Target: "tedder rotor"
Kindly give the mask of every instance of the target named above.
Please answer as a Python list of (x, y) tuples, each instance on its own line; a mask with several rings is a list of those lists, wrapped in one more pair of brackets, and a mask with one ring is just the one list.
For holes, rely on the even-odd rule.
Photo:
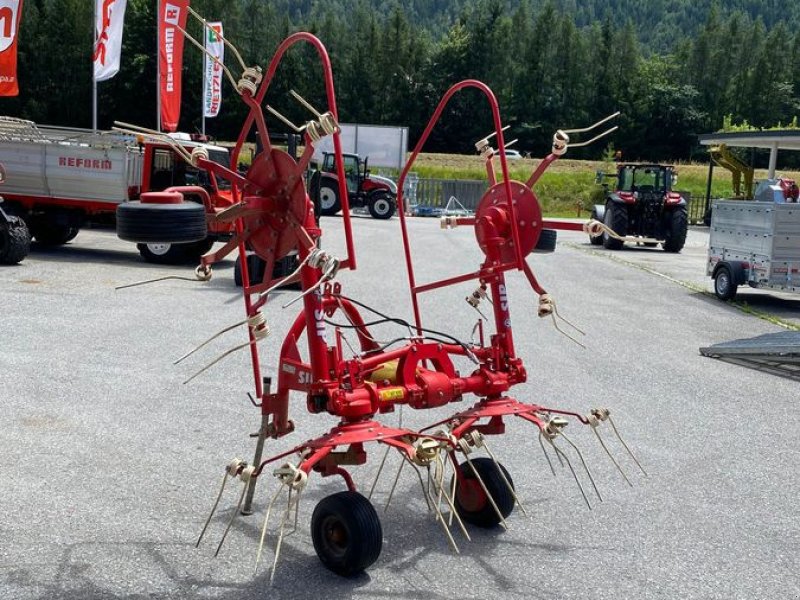
[[(202, 280), (211, 277), (211, 265), (238, 248), (241, 258), (247, 340), (241, 347), (250, 351), (261, 422), (254, 461), (234, 460), (225, 467), (222, 486), (200, 537), (206, 532), (229, 479), (242, 483), (237, 506), (219, 543), (218, 552), (238, 513), (250, 514), (256, 481), (271, 475), (279, 482), (266, 507), (256, 567), (273, 510), (280, 513), (272, 573), (273, 577), (288, 521), (297, 522), (301, 495), (313, 474), (341, 477), (345, 490), (323, 498), (312, 511), (311, 534), (316, 552), (326, 567), (343, 576), (360, 572), (378, 560), (383, 540), (382, 525), (370, 500), (357, 489), (349, 468), (367, 462), (369, 445), (380, 444), (386, 448), (375, 484), (392, 449), (417, 473), (426, 503), (456, 553), (453, 525), (469, 540), (468, 524), (480, 527), (507, 526), (506, 520), (519, 502), (511, 476), (488, 447), (487, 437), (505, 433), (505, 418), (516, 417), (534, 425), (546, 457), (569, 467), (588, 505), (589, 498), (579, 480), (587, 478), (599, 495), (583, 456), (564, 431), (571, 418), (591, 428), (616, 468), (629, 480), (599, 431), (609, 425), (631, 460), (636, 460), (619, 435), (608, 410), (598, 407), (585, 415), (515, 399), (510, 390), (527, 379), (525, 364), (515, 351), (505, 276), (509, 271), (522, 271), (539, 297), (539, 316), (557, 316), (555, 303), (539, 283), (525, 258), (534, 250), (553, 249), (556, 229), (581, 229), (581, 225), (545, 220), (532, 187), (550, 164), (567, 151), (570, 133), (588, 132), (616, 115), (583, 130), (560, 130), (554, 135), (553, 149), (525, 183), (509, 179), (499, 107), (493, 92), (480, 81), (468, 80), (454, 85), (443, 97), (399, 178), (398, 206), (403, 207), (402, 188), (406, 176), (452, 95), (466, 88), (477, 89), (486, 98), (494, 131), (476, 145), (485, 161), (489, 184), (474, 217), (443, 217), (442, 228), (472, 226), (484, 258), (475, 271), (422, 285), (416, 282), (405, 212), (399, 212), (414, 314), (413, 322), (385, 315), (344, 294), (336, 279), (339, 269), (357, 269), (344, 173), (338, 172), (347, 256), (341, 259), (320, 248), (321, 232), (302, 178), (318, 140), (332, 134), (338, 171), (343, 165), (331, 64), (325, 46), (313, 35), (301, 32), (289, 36), (278, 48), (266, 72), (241, 64), (244, 73), (238, 81), (225, 69), (249, 111), (231, 156), (229, 169), (196, 152), (190, 157), (195, 165), (231, 182), (235, 203), (214, 218), (234, 224), (235, 236), (220, 249), (202, 257), (197, 273)], [(280, 119), (303, 133), (305, 150), (298, 160), (271, 145), (262, 105), (279, 64), (288, 49), (301, 42), (312, 45), (321, 61), (328, 109), (321, 113), (293, 91), (293, 96), (308, 109), (313, 118), (299, 128), (280, 115)], [(437, 288), (473, 281), (477, 287), (467, 300), (475, 309), (484, 299), (492, 304), (491, 332), (478, 321), (479, 342), (467, 342), (423, 325), (417, 296)], [(261, 374), (258, 343), (270, 333), (264, 312), (271, 293), (281, 284), (300, 279), (302, 307), (281, 346), (276, 389)], [(289, 414), (290, 392), (304, 393), (309, 414), (332, 414), (340, 420), (333, 429), (277, 455), (263, 459), (265, 440), (281, 438), (295, 430)], [(381, 424), (378, 415), (406, 405), (417, 410), (440, 408), (473, 396), (476, 403), (421, 430)], [(263, 149), (243, 176), (235, 168), (243, 143), (254, 127)], [(297, 251), (300, 267), (284, 280), (272, 280), (273, 263)], [(244, 254), (249, 247), (266, 262), (263, 281), (251, 281)], [(388, 342), (379, 341), (369, 328), (389, 322), (402, 326), (405, 334)], [(161, 206), (172, 212), (179, 190), (169, 191), (142, 204), (149, 213)], [(473, 362), (473, 372), (463, 375), (454, 368), (454, 358)], [(352, 330), (358, 339), (358, 349), (352, 348), (341, 330)], [(308, 359), (300, 357), (304, 337)], [(496, 173), (494, 159), (499, 156), (500, 176)], [(496, 136), (498, 151), (489, 142)]]

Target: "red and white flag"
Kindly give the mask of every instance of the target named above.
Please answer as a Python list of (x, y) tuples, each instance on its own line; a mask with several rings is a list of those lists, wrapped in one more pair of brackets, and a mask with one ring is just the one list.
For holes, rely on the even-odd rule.
[(159, 22), (160, 44), (159, 52), (160, 76), (160, 101), (161, 127), (167, 131), (177, 131), (180, 114), (182, 61), (184, 37), (176, 25), (185, 30), (188, 10), (189, 0), (159, 0)]
[(216, 57), (219, 62), (212, 60), (206, 53), (204, 65), (204, 117), (216, 117), (220, 110), (222, 98), (222, 84), (223, 70), (221, 64), (224, 59), (224, 44), (222, 40), (223, 32), (222, 22), (209, 22), (206, 29), (205, 48), (210, 55)]
[(23, 0), (0, 0), (0, 96), (17, 96), (19, 92), (17, 74), (17, 43)]
[(93, 56), (94, 66), (94, 80), (103, 81), (111, 78), (119, 72), (124, 18), (127, 0), (96, 0), (96, 22), (95, 26), (96, 36)]

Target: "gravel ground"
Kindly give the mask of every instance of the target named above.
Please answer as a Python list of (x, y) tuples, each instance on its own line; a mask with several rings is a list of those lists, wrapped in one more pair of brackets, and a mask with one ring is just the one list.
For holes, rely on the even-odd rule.
[[(570, 426), (604, 497), (588, 511), (567, 469), (552, 477), (529, 424), (511, 422), (507, 435), (492, 439), (492, 449), (509, 471), (530, 517), (512, 513), (509, 532), (472, 530), (471, 544), (454, 532), (462, 553), (453, 555), (439, 525), (427, 511), (415, 478), (406, 470), (388, 513), (382, 511), (397, 464), (392, 461), (375, 495), (384, 530), (383, 554), (367, 574), (344, 580), (323, 569), (314, 553), (307, 527), (316, 501), (343, 488), (338, 478), (313, 478), (302, 500), (298, 531), (285, 540), (273, 585), (268, 581), (275, 539), (271, 532), (260, 568), (253, 571), (261, 521), (275, 482), (258, 487), (255, 515), (238, 519), (217, 559), (213, 553), (238, 496), (230, 486), (201, 548), (193, 548), (218, 489), (223, 466), (236, 456), (250, 458), (258, 416), (245, 395), (253, 389), (247, 354), (233, 354), (186, 386), (182, 380), (243, 339), (242, 332), (229, 333), (178, 366), (172, 361), (213, 333), (243, 318), (242, 302), (232, 282), (232, 261), (221, 263), (208, 284), (173, 279), (115, 292), (115, 286), (166, 275), (192, 275), (190, 267), (158, 267), (142, 263), (134, 249), (108, 231), (86, 230), (64, 248), (34, 251), (20, 266), (0, 269), (0, 394), (4, 426), (0, 430), (0, 599), (199, 598), (382, 598), (747, 599), (800, 598), (800, 509), (797, 502), (800, 424), (797, 383), (699, 356), (699, 346), (781, 330), (778, 326), (707, 295), (711, 283), (703, 274), (707, 233), (692, 230), (686, 251), (677, 256), (647, 249), (608, 253), (589, 245), (584, 235), (562, 233), (557, 253), (529, 258), (539, 279), (557, 301), (560, 314), (584, 331), (579, 346), (536, 315), (536, 298), (520, 273), (508, 275), (516, 346), (527, 367), (530, 381), (514, 389), (517, 399), (581, 411), (605, 405), (650, 475), (645, 478), (608, 437), (635, 486), (627, 487), (589, 431)], [(390, 314), (411, 318), (397, 218), (387, 222), (356, 218), (359, 270), (338, 276), (347, 294)], [(441, 232), (434, 220), (411, 220), (418, 282), (474, 271), (481, 257), (470, 229)], [(473, 285), (465, 284), (424, 295), (423, 323), (468, 339), (477, 314), (463, 301)], [(279, 293), (266, 314), (274, 334), (261, 348), (266, 372), (273, 372), (279, 346), (298, 308), (279, 309), (294, 293)], [(300, 396), (291, 408), (299, 431), (267, 446), (274, 454), (333, 426), (332, 417), (308, 414)], [(741, 294), (751, 307), (797, 322), (800, 304), (796, 296), (749, 291)], [(459, 410), (450, 406), (428, 411), (404, 411), (404, 425), (416, 429)], [(382, 452), (372, 448), (368, 464), (353, 471), (358, 486), (370, 486)], [(341, 220), (327, 219), (325, 248), (342, 253)], [(397, 413), (380, 417), (387, 424), (397, 423)]]

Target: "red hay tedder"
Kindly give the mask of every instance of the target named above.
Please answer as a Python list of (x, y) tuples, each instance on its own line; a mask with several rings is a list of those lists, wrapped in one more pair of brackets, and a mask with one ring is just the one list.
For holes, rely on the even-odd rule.
[[(285, 490), (273, 567), (274, 574), (286, 523), (297, 513), (300, 496), (312, 474), (341, 477), (345, 490), (321, 499), (312, 514), (311, 534), (316, 552), (326, 567), (343, 576), (359, 572), (375, 563), (381, 551), (383, 534), (380, 520), (369, 499), (358, 491), (347, 468), (367, 462), (367, 447), (375, 442), (399, 453), (403, 463), (416, 469), (423, 484), (422, 470), (427, 470), (428, 484), (422, 486), (426, 502), (454, 550), (459, 551), (451, 530), (455, 525), (468, 540), (467, 524), (482, 527), (504, 526), (518, 501), (511, 477), (490, 451), (486, 438), (503, 434), (508, 416), (529, 421), (538, 430), (540, 443), (572, 472), (588, 505), (589, 501), (576, 473), (577, 459), (597, 492), (583, 457), (564, 432), (569, 417), (590, 427), (623, 477), (628, 480), (597, 428), (607, 421), (620, 444), (635, 460), (615, 428), (608, 409), (593, 409), (586, 415), (516, 400), (510, 390), (527, 379), (525, 364), (515, 351), (505, 277), (508, 271), (522, 271), (539, 297), (539, 316), (551, 315), (556, 307), (525, 260), (544, 235), (554, 241), (556, 229), (585, 229), (581, 224), (545, 220), (532, 187), (551, 163), (567, 151), (570, 133), (586, 132), (614, 117), (582, 130), (557, 131), (551, 152), (525, 183), (509, 179), (499, 107), (493, 92), (480, 81), (468, 80), (453, 85), (443, 97), (400, 176), (398, 205), (403, 207), (402, 184), (448, 101), (458, 92), (470, 87), (483, 93), (495, 131), (476, 145), (486, 163), (489, 185), (474, 217), (443, 217), (442, 227), (472, 226), (485, 260), (472, 272), (420, 285), (416, 280), (406, 220), (402, 210), (399, 215), (414, 314), (414, 323), (384, 315), (345, 295), (335, 276), (340, 269), (357, 269), (338, 127), (332, 70), (325, 46), (310, 33), (295, 33), (279, 46), (266, 72), (241, 64), (244, 73), (237, 82), (228, 72), (249, 111), (231, 157), (228, 169), (195, 152), (192, 163), (231, 182), (235, 203), (214, 218), (234, 225), (235, 237), (218, 251), (203, 256), (196, 273), (204, 280), (211, 276), (211, 265), (236, 249), (240, 252), (247, 326), (255, 389), (263, 418), (253, 463), (236, 459), (225, 468), (222, 486), (203, 533), (209, 524), (228, 480), (237, 479), (243, 484), (237, 507), (220, 542), (219, 550), (238, 512), (249, 513), (256, 481), (272, 474), (279, 485), (267, 506), (259, 551), (260, 556), (272, 509)], [(262, 106), (278, 66), (287, 50), (301, 41), (313, 46), (322, 64), (328, 109), (320, 113), (295, 94), (314, 116), (303, 127), (305, 150), (298, 160), (271, 145)], [(303, 178), (316, 142), (328, 134), (333, 136), (347, 256), (339, 259), (318, 246), (321, 234)], [(482, 320), (478, 323), (479, 343), (467, 343), (423, 325), (417, 297), (424, 292), (474, 280), (477, 290), (466, 300), (476, 307), (483, 300), (491, 301), (493, 329), (485, 332)], [(269, 333), (263, 311), (270, 293), (288, 279), (302, 282), (302, 307), (282, 345), (275, 392), (262, 378), (258, 344)], [(333, 414), (341, 420), (331, 431), (275, 456), (262, 459), (265, 439), (285, 436), (295, 429), (288, 412), (291, 391), (305, 393), (308, 412)], [(472, 395), (476, 403), (419, 431), (383, 425), (377, 416), (403, 405), (420, 410), (442, 407)], [(244, 142), (254, 125), (263, 148), (244, 176), (234, 169)], [(387, 344), (377, 342), (369, 328), (390, 321), (405, 327), (407, 334)], [(284, 280), (272, 279), (274, 262), (296, 250), (300, 267)], [(251, 281), (244, 258), (246, 245), (266, 262), (263, 281)], [(347, 352), (341, 329), (351, 329), (358, 337), (360, 348)], [(473, 371), (460, 376), (452, 361), (456, 357), (474, 362)], [(148, 212), (162, 200), (168, 211), (173, 192), (149, 199)], [(301, 358), (300, 345), (304, 337), (309, 359)], [(374, 315), (368, 323), (361, 312), (365, 310)], [(129, 206), (123, 220), (138, 209)], [(499, 155), (499, 177), (493, 159)], [(489, 144), (495, 136), (499, 151)], [(329, 338), (328, 324), (336, 328)]]

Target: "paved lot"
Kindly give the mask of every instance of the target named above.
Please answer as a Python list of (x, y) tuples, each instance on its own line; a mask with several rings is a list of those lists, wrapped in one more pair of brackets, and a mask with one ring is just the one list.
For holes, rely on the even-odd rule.
[[(0, 269), (0, 396), (3, 405), (0, 445), (0, 599), (67, 598), (368, 598), (761, 599), (800, 597), (799, 417), (797, 383), (698, 356), (699, 346), (780, 330), (777, 326), (675, 281), (711, 288), (703, 273), (705, 233), (693, 231), (686, 251), (678, 256), (636, 248), (610, 256), (588, 245), (583, 235), (562, 233), (556, 254), (530, 258), (539, 279), (557, 300), (560, 313), (585, 331), (582, 349), (535, 315), (536, 299), (519, 273), (508, 277), (516, 344), (529, 369), (529, 382), (515, 390), (519, 399), (579, 410), (606, 405), (651, 475), (646, 479), (625, 463), (636, 487), (627, 487), (588, 431), (572, 430), (572, 437), (584, 450), (606, 501), (588, 511), (566, 469), (552, 478), (530, 427), (513, 422), (506, 436), (493, 440), (493, 449), (511, 473), (531, 517), (513, 513), (509, 532), (477, 531), (455, 556), (426, 508), (410, 471), (400, 482), (397, 499), (384, 517), (384, 552), (369, 573), (348, 581), (323, 570), (313, 551), (307, 524), (316, 501), (342, 488), (340, 481), (314, 479), (303, 499), (299, 531), (286, 540), (273, 586), (268, 583), (274, 536), (257, 573), (253, 568), (263, 510), (273, 486), (258, 488), (256, 515), (238, 520), (218, 559), (212, 555), (237, 498), (231, 487), (203, 545), (193, 546), (216, 494), (224, 465), (234, 456), (250, 457), (257, 415), (245, 396), (252, 386), (246, 354), (232, 355), (187, 386), (182, 380), (243, 338), (243, 332), (230, 333), (179, 366), (172, 361), (216, 331), (241, 319), (243, 308), (232, 282), (232, 262), (220, 266), (209, 284), (172, 280), (115, 292), (114, 286), (164, 275), (192, 274), (190, 268), (146, 266), (132, 248), (106, 231), (86, 231), (64, 249), (34, 252), (21, 266)], [(347, 294), (394, 315), (410, 317), (397, 221), (356, 220), (359, 271), (339, 276)], [(480, 257), (471, 230), (440, 231), (432, 219), (412, 223), (420, 282), (474, 270)], [(424, 323), (468, 339), (476, 315), (463, 300), (471, 285), (436, 292), (423, 300)], [(276, 453), (331, 427), (330, 417), (308, 415), (299, 397), (292, 411), (300, 431), (268, 446)], [(281, 293), (267, 313), (274, 334), (263, 346), (264, 366), (271, 372), (282, 335), (297, 310), (278, 308), (290, 295)], [(797, 321), (800, 305), (796, 297), (749, 292), (743, 295), (752, 306)], [(404, 425), (418, 428), (458, 409), (445, 407), (427, 412), (405, 410)], [(369, 463), (355, 472), (359, 485), (370, 484), (381, 454), (375, 450)], [(329, 219), (325, 248), (341, 248), (340, 221)], [(386, 475), (375, 501), (384, 503), (392, 476)]]

